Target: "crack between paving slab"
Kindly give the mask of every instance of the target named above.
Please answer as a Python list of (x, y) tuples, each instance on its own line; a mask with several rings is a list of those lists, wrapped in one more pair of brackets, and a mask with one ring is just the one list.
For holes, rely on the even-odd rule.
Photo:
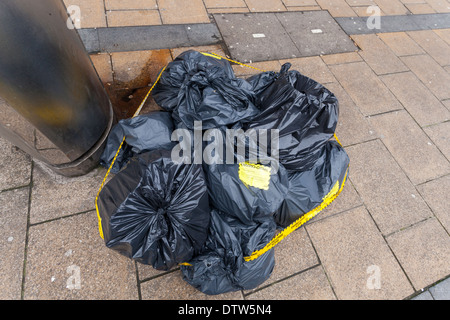
[(26, 269), (27, 259), (28, 247), (29, 237), (30, 219), (31, 207), (32, 195), (33, 181), (33, 177), (34, 161), (31, 161), (29, 190), (28, 201), (27, 219), (26, 226), (25, 242), (24, 247), (23, 263), (22, 270), (22, 278), (21, 287), (20, 300), (24, 300), (25, 292), (25, 287)]

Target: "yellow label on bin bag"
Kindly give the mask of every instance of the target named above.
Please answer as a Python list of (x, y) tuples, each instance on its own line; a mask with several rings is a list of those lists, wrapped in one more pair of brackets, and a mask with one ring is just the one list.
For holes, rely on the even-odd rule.
[(240, 162), (239, 165), (239, 178), (246, 186), (250, 186), (265, 190), (269, 190), (269, 185), (271, 172), (271, 168), (258, 164), (254, 164), (247, 162)]

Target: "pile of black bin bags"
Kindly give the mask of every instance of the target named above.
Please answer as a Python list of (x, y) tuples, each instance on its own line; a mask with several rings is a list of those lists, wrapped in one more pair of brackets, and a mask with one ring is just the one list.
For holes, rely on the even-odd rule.
[[(319, 205), (337, 182), (341, 185), (347, 173), (349, 159), (343, 148), (332, 139), (338, 120), (338, 102), (334, 94), (320, 84), (294, 70), (289, 70), (290, 63), (283, 65), (280, 72), (263, 72), (245, 80), (236, 78), (229, 62), (218, 57), (190, 50), (183, 53), (167, 66), (151, 95), (163, 110), (119, 121), (110, 134), (100, 163), (108, 169), (125, 135), (125, 141), (111, 170), (115, 174), (99, 193), (98, 206), (106, 246), (142, 263), (151, 265), (158, 270), (167, 270), (181, 264), (183, 279), (204, 293), (211, 295), (255, 288), (269, 278), (275, 264), (274, 250), (269, 250), (254, 260), (244, 261), (245, 257), (262, 248), (273, 238), (278, 228), (284, 228)], [(177, 128), (194, 129), (194, 121), (202, 121), (202, 130), (217, 128), (224, 132), (228, 128), (247, 130), (252, 129), (278, 130), (278, 163), (277, 170), (267, 164), (250, 164), (233, 153), (236, 163), (228, 164), (183, 163), (172, 159), (171, 152), (178, 141), (172, 141), (172, 132)], [(257, 146), (271, 151), (269, 143)]]

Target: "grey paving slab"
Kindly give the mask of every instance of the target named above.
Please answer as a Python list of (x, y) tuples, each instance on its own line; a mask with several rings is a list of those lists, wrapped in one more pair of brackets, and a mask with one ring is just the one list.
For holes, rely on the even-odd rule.
[(417, 122), (421, 127), (438, 123), (445, 121), (450, 120), (450, 112), (428, 89), (412, 72), (405, 72), (381, 76), (380, 78), (401, 103)]
[(220, 42), (221, 38), (220, 34), (215, 25), (206, 23), (200, 24), (188, 24), (145, 26), (127, 27), (119, 27), (101, 28), (97, 29), (100, 48), (101, 51), (111, 52), (128, 51), (147, 50), (166, 49), (196, 45), (198, 46), (216, 44)]
[(24, 300), (117, 300), (134, 300), (138, 299), (137, 283), (135, 265), (133, 261), (106, 247), (98, 232), (97, 217), (96, 212), (90, 212), (31, 226), (29, 230), (29, 239), (27, 251), (24, 293)]
[(354, 209), (311, 224), (306, 227), (324, 269), (338, 299), (402, 299), (414, 293), (406, 277), (369, 214), (363, 206)]
[(334, 20), (327, 11), (305, 11), (299, 12), (236, 14), (214, 14), (215, 20), (232, 57), (241, 61), (260, 61), (292, 58), (353, 51), (357, 50), (353, 43)]
[(374, 127), (380, 135), (383, 142), (396, 160), (414, 184), (420, 184), (444, 175), (450, 173), (450, 164), (449, 162), (421, 129), (410, 115), (406, 111), (402, 110), (371, 117), (369, 121)]
[(446, 230), (450, 233), (450, 202), (446, 200), (449, 193), (450, 195), (450, 175), (449, 175), (434, 180), (418, 186), (418, 190), (433, 212), (437, 218)]
[(278, 60), (278, 59), (298, 57), (300, 56), (297, 48), (284, 28), (274, 13), (256, 13), (252, 14), (214, 14), (214, 18), (231, 55), (233, 59), (244, 62), (255, 61)]
[(435, 285), (428, 289), (434, 299), (437, 300), (450, 300), (450, 278), (448, 278), (444, 280)]
[(36, 223), (68, 215), (95, 209), (95, 205), (94, 201), (99, 188), (106, 172), (105, 168), (98, 168), (83, 176), (73, 178), (69, 178), (61, 176), (40, 165), (36, 164), (33, 170), (33, 183), (30, 214), (30, 223)]
[(0, 137), (0, 190), (8, 189), (30, 184), (31, 166), (31, 158), (21, 150), (14, 146), (8, 141)]
[(411, 20), (422, 30), (427, 29), (439, 29), (450, 28), (450, 13), (439, 13), (435, 14), (418, 14), (410, 15), (409, 18)]
[(446, 13), (438, 13), (434, 14), (425, 14), (403, 15), (380, 15), (379, 26), (374, 27), (374, 17), (336, 17), (335, 19), (345, 32), (350, 35), (361, 34), (408, 31), (432, 29), (442, 29), (450, 27), (450, 14)]
[(329, 282), (321, 266), (317, 266), (289, 278), (246, 296), (246, 300), (334, 300), (336, 299)]
[(411, 281), (416, 290), (426, 287), (447, 276), (450, 274), (450, 264), (447, 262), (450, 261), (450, 238), (445, 230), (439, 222), (435, 218), (431, 218), (386, 237), (387, 242)]
[[(279, 20), (300, 52), (300, 56), (311, 56), (356, 51), (357, 48), (345, 32), (341, 28), (327, 11), (306, 11), (304, 12), (289, 12), (277, 13), (276, 15)], [(313, 32), (314, 30), (322, 32), (317, 33)]]
[(100, 51), (100, 43), (97, 28), (88, 28), (84, 29), (78, 29), (77, 31), (88, 53), (95, 53)]
[(205, 24), (197, 24), (185, 25), (185, 27), (188, 39), (191, 46), (199, 46), (215, 44), (221, 40), (221, 36), (219, 31), (216, 25), (211, 23), (207, 23)]
[(29, 194), (29, 187), (0, 192), (0, 202), (2, 205), (0, 209), (0, 251), (2, 255), (0, 259), (0, 300), (19, 300), (21, 296), (25, 241), (27, 225)]
[(434, 300), (433, 297), (428, 290), (412, 298), (411, 300)]
[(403, 107), (389, 90), (365, 62), (354, 62), (356, 63), (351, 63), (335, 65), (330, 65), (329, 68), (342, 86), (358, 107), (365, 116), (381, 113), (394, 110), (402, 109)]
[(381, 31), (379, 29), (369, 28), (367, 25), (367, 17), (336, 17), (335, 20), (348, 35), (365, 34), (376, 33)]
[(389, 234), (430, 217), (432, 213), (406, 175), (380, 140), (374, 140), (345, 148), (350, 159), (351, 181), (359, 194), (383, 235)]

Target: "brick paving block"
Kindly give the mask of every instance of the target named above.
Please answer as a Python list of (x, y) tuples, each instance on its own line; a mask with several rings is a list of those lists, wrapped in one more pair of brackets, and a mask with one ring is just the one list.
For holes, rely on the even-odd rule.
[(297, 7), (299, 6), (293, 7), (287, 7), (287, 10), (290, 11), (315, 11), (322, 10), (320, 6), (316, 5), (318, 6), (305, 6)]
[(208, 13), (212, 14), (217, 13), (246, 13), (250, 12), (248, 8), (246, 7), (238, 7), (234, 8), (209, 8), (207, 9)]
[(19, 300), (21, 297), (21, 292), (23, 268), (25, 241), (26, 234), (29, 196), (29, 187), (0, 192), (0, 203), (2, 203), (2, 207), (0, 210), (0, 250), (2, 253), (2, 259), (0, 259), (0, 300)]
[[(450, 109), (450, 100), (444, 100), (441, 102), (445, 105), (443, 106), (446, 106), (449, 111)], [(449, 66), (448, 71), (450, 74), (450, 68)]]
[(445, 122), (435, 125), (424, 128), (424, 130), (431, 139), (446, 157), (450, 162), (450, 122)]
[(351, 181), (369, 211), (374, 219), (382, 234), (386, 235), (408, 226), (431, 216), (433, 214), (400, 167), (386, 148), (379, 139), (348, 147), (346, 149), (350, 159)]
[(376, 3), (380, 8), (386, 15), (404, 15), (408, 14), (408, 11), (406, 7), (398, 0), (374, 0)]
[(63, 0), (67, 8), (72, 5), (79, 6), (81, 14), (81, 19), (80, 24), (81, 28), (96, 28), (107, 27), (106, 19), (105, 14), (104, 4), (103, 0)]
[(159, 0), (158, 3), (163, 24), (175, 24), (198, 23), (209, 23), (210, 21), (205, 7), (202, 0), (193, 0), (189, 1), (179, 0)]
[(355, 63), (351, 63), (336, 65), (329, 65), (330, 69), (343, 87), (365, 116), (395, 110), (402, 109), (401, 105), (389, 90), (370, 68), (365, 62), (356, 62)]
[(378, 36), (383, 42), (387, 44), (392, 51), (398, 56), (412, 55), (423, 54), (426, 52), (404, 32), (393, 32), (391, 33), (379, 33)]
[(428, 4), (426, 3), (412, 3), (410, 4), (405, 4), (406, 8), (413, 14), (432, 14), (437, 12)]
[(330, 14), (334, 17), (348, 17), (357, 16), (356, 14), (349, 5), (344, 1), (346, 0), (317, 0), (317, 2), (323, 10), (328, 10)]
[(422, 3), (426, 3), (426, 0), (399, 0), (404, 4), (409, 4)]
[(441, 13), (446, 13), (450, 12), (450, 5), (448, 1), (442, 0), (426, 0), (426, 1), (436, 12)]
[(106, 247), (98, 232), (97, 217), (96, 212), (90, 212), (30, 227), (26, 261), (24, 300), (118, 300), (138, 299), (137, 285), (135, 265), (132, 260)]
[(418, 186), (418, 189), (424, 199), (428, 204), (438, 220), (439, 220), (445, 229), (450, 233), (450, 202), (446, 201), (448, 194), (450, 194), (450, 176), (445, 176)]
[(385, 84), (394, 94), (398, 100), (402, 103), (404, 107), (418, 123), (422, 127), (427, 125), (439, 123), (450, 119), (450, 112), (442, 104), (428, 89), (413, 73), (409, 72), (380, 76), (382, 80)]
[(377, 137), (376, 133), (367, 120), (339, 83), (330, 83), (325, 86), (335, 94), (339, 102), (339, 118), (336, 130), (336, 134), (340, 142), (345, 146), (367, 141)]
[(401, 57), (401, 59), (417, 76), (429, 89), (429, 90), (435, 94), (438, 99), (442, 100), (450, 98), (450, 74), (443, 69), (437, 62), (428, 55), (418, 55), (414, 56)]
[(249, 63), (247, 65), (257, 68), (259, 70), (251, 68), (245, 66), (233, 64), (232, 67), (236, 76), (246, 78), (246, 77), (260, 73), (264, 71), (272, 71), (279, 72), (281, 68), (281, 66), (280, 62), (276, 60), (271, 60), (273, 61), (268, 61)]
[(246, 3), (248, 7), (251, 12), (269, 12), (286, 11), (286, 8), (281, 0), (245, 0)]
[(374, 71), (378, 75), (382, 74), (406, 71), (408, 71), (408, 69), (402, 62), (386, 44), (374, 34), (370, 34), (366, 35), (353, 35), (352, 38), (358, 45), (362, 49), (359, 53), (361, 56)]
[(346, 1), (349, 5), (353, 7), (366, 6), (376, 5), (377, 4), (373, 1), (375, 0), (346, 0)]
[(306, 232), (305, 228), (300, 228), (289, 235), (275, 246), (275, 266), (269, 279), (268, 279), (258, 287), (254, 289), (244, 291), (245, 295), (258, 289), (285, 278), (315, 265), (320, 264)]
[(126, 10), (147, 9), (156, 9), (158, 8), (157, 1), (155, 0), (105, 0), (105, 6), (106, 10)]
[(445, 29), (437, 29), (432, 31), (434, 32), (440, 36), (446, 43), (450, 45), (450, 29), (449, 28)]
[(115, 86), (122, 88), (136, 88), (145, 87), (154, 81), (155, 81), (162, 67), (168, 64), (172, 59), (169, 49), (163, 49), (161, 50), (149, 50), (139, 51), (115, 52), (111, 54), (114, 73)]
[(318, 55), (314, 57), (309, 57), (280, 60), (280, 65), (288, 62), (292, 64), (291, 70), (296, 70), (308, 77), (322, 84), (330, 83), (331, 82), (335, 82), (336, 80), (326, 65)]
[(369, 300), (382, 299), (402, 299), (414, 293), (406, 277), (369, 214), (363, 206), (312, 224), (306, 227), (320, 260), (338, 299), (365, 299)]
[(429, 288), (429, 291), (435, 300), (450, 300), (450, 278), (448, 278)]
[(221, 0), (204, 0), (205, 7), (208, 8), (229, 8), (240, 7), (244, 7), (246, 8), (247, 6), (244, 0), (229, 0), (225, 1)]
[(346, 53), (342, 53), (326, 55), (321, 56), (321, 57), (327, 65), (339, 64), (362, 61), (362, 59), (360, 55), (356, 52), (348, 52)]
[(419, 184), (437, 178), (450, 172), (450, 164), (447, 160), (421, 129), (410, 115), (405, 111), (397, 111), (399, 112), (388, 113), (369, 118), (369, 120), (380, 135), (385, 145), (402, 168), (414, 184)]
[(181, 271), (177, 270), (156, 278), (141, 283), (141, 294), (143, 300), (244, 300), (241, 291), (230, 292), (217, 295), (207, 295), (198, 290), (182, 279), (182, 275)]
[(30, 223), (36, 223), (68, 215), (95, 209), (95, 205), (94, 201), (102, 181), (106, 173), (106, 169), (102, 168), (97, 168), (85, 175), (73, 178), (64, 177), (53, 172), (49, 169), (40, 164), (35, 163), (33, 170), (33, 180), (32, 197), (30, 211)]
[(445, 42), (441, 37), (431, 30), (425, 30), (421, 31), (414, 31), (408, 32), (408, 35), (417, 43), (433, 58), (442, 66), (450, 65), (450, 45)]
[(316, 1), (314, 0), (283, 0), (284, 5), (288, 7), (294, 7), (311, 6), (316, 6), (318, 5)]
[(435, 218), (431, 218), (400, 231), (389, 236), (386, 239), (392, 250), (411, 281), (415, 289), (418, 290), (432, 284), (450, 274), (450, 238), (447, 233), (441, 225)]
[(178, 48), (170, 49), (172, 56), (173, 60), (174, 59), (179, 55), (184, 52), (188, 50), (193, 50), (201, 52), (214, 53), (224, 57), (226, 57), (225, 53), (220, 45), (210, 45), (212, 46), (207, 46), (187, 47), (182, 47)]
[[(352, 10), (360, 17), (369, 17), (373, 15), (374, 13), (374, 12), (371, 8), (369, 11), (370, 6), (357, 7), (353, 7), (352, 5)], [(385, 14), (380, 10), (380, 16), (384, 16)]]
[(336, 298), (333, 292), (326, 275), (320, 265), (316, 267), (305, 271), (294, 276), (272, 285), (249, 295), (244, 299), (248, 300), (335, 300)]
[(30, 156), (25, 153), (21, 150), (14, 146), (8, 141), (0, 137), (0, 190), (8, 189), (30, 184), (31, 166), (31, 161)]
[(104, 84), (113, 82), (112, 66), (110, 54), (106, 54), (102, 53), (104, 54), (94, 54), (90, 55), (91, 60), (101, 80)]
[(125, 10), (123, 11), (108, 11), (107, 14), (108, 26), (111, 27), (141, 26), (148, 25), (160, 25), (161, 23), (160, 15), (158, 10)]

